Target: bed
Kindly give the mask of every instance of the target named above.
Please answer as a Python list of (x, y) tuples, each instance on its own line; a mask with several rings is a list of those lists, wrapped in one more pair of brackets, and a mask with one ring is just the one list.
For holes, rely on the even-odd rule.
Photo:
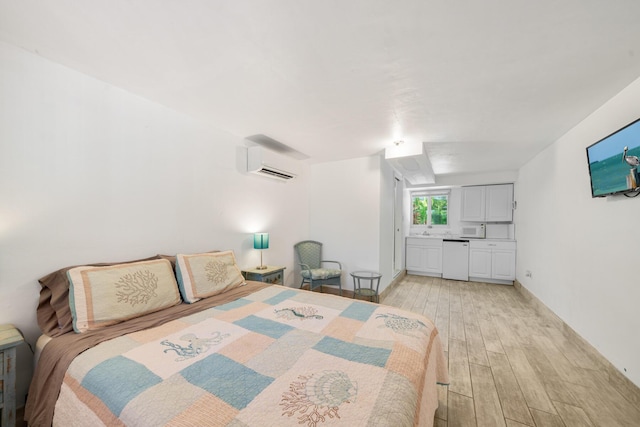
[[(332, 426), (432, 426), (438, 402), (437, 383), (448, 383), (447, 367), (437, 329), (428, 318), (396, 308), (332, 295), (243, 280), (232, 253), (221, 252), (172, 257), (160, 256), (124, 263), (69, 267), (42, 278), (38, 320), (45, 335), (28, 396), (25, 416), (30, 426), (163, 426)], [(152, 293), (164, 297), (166, 301), (149, 309)], [(115, 303), (126, 308), (113, 317)], [(216, 279), (214, 292), (205, 277)], [(146, 299), (147, 310), (140, 309)]]

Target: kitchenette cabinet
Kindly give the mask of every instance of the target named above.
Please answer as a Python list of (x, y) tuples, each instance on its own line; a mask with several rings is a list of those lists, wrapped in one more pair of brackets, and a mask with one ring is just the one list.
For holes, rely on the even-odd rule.
[(500, 184), (498, 185), (476, 186), (462, 187), (461, 200), (461, 221), (474, 222), (511, 222), (513, 219), (513, 184)]
[(512, 284), (515, 279), (516, 253), (516, 241), (484, 240), (473, 240), (470, 242), (469, 257), (469, 274), (470, 280), (506, 284)]
[(439, 238), (417, 237), (406, 237), (406, 269), (408, 274), (436, 276), (441, 276), (442, 272), (442, 265), (443, 239)]
[(470, 187), (462, 187), (461, 198), (461, 221), (478, 222), (485, 221), (486, 213), (485, 215), (486, 203), (485, 201), (486, 197), (486, 186), (474, 186)]

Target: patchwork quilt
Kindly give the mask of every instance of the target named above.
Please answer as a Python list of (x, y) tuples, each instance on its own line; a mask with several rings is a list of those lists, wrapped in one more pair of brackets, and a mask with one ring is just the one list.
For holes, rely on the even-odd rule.
[(79, 355), (69, 366), (55, 408), (53, 425), (202, 426), (208, 425), (241, 426), (431, 426), (437, 402), (436, 382), (448, 382), (446, 365), (436, 327), (427, 318), (392, 307), (278, 286), (271, 286), (232, 302), (174, 320), (157, 327), (132, 333), (101, 343)]

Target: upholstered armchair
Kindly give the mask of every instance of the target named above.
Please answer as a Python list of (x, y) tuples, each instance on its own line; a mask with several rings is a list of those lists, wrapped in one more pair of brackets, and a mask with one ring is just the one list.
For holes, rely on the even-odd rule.
[[(309, 283), (309, 288), (311, 291), (319, 287), (322, 293), (322, 285), (338, 286), (340, 295), (342, 294), (341, 285), (341, 281), (342, 267), (339, 261), (322, 260), (322, 243), (311, 240), (306, 240), (298, 243), (293, 246), (298, 257), (301, 270), (302, 280), (300, 288), (306, 283)], [(325, 264), (331, 264), (332, 268), (326, 268)]]

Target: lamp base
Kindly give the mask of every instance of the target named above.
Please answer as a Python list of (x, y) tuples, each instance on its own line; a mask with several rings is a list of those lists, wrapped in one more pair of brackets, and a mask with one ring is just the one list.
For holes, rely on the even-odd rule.
[(261, 263), (260, 266), (256, 267), (257, 270), (264, 270), (268, 268), (266, 265), (263, 265), (262, 250), (260, 252), (260, 259)]

